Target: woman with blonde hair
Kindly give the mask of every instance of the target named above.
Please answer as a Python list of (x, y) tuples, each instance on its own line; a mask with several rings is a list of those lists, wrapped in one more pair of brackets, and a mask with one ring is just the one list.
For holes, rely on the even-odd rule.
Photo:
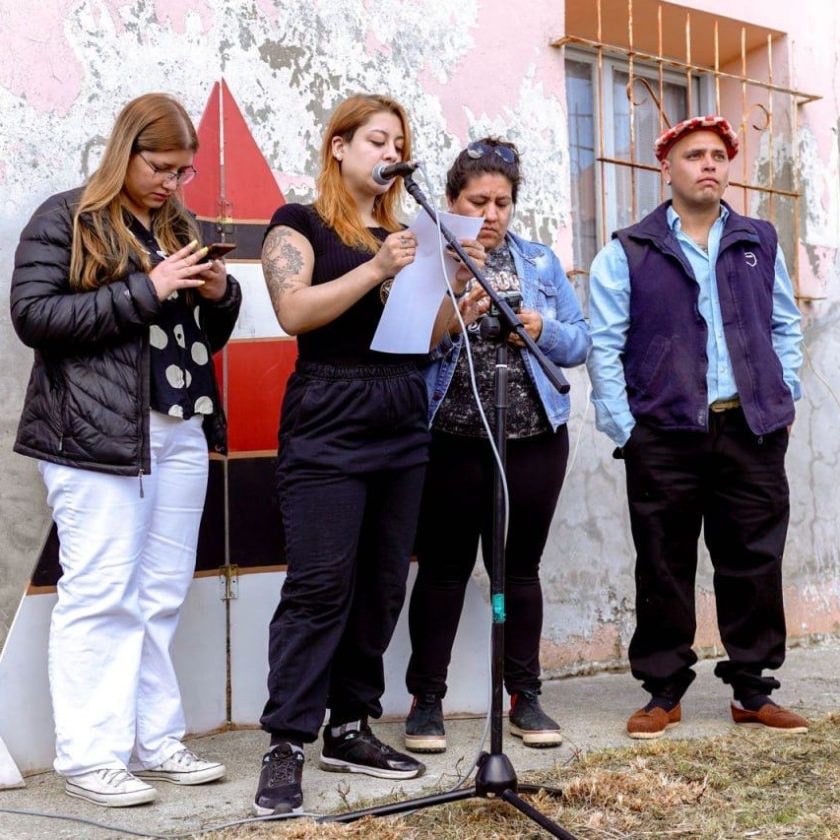
[(185, 723), (170, 647), (193, 572), (208, 471), (207, 447), (225, 452), (225, 424), (211, 357), (229, 339), (242, 298), (239, 287), (220, 261), (203, 261), (207, 248), (199, 249), (197, 224), (182, 204), (179, 188), (196, 174), (192, 164), (198, 141), (188, 114), (173, 97), (153, 92), (131, 101), (119, 114), (100, 165), (84, 187), (52, 196), (37, 209), (21, 235), (11, 287), (11, 319), (20, 338), (36, 352), (14, 450), (37, 459), (58, 533), (62, 573), (50, 627), (49, 674), (56, 729), (56, 766), (68, 794), (105, 806), (127, 806), (154, 800), (157, 791), (143, 779), (195, 785), (221, 777), (225, 766), (198, 758), (182, 744)]
[[(391, 98), (375, 95), (354, 95), (338, 104), (323, 139), (317, 201), (312, 205), (286, 204), (274, 214), (263, 245), (263, 266), (273, 306), (283, 330), (298, 337), (299, 360), (285, 392), (279, 436), (277, 487), (285, 536), (286, 581), (270, 627), (268, 699), (261, 721), (272, 741), (264, 760), (253, 807), (257, 814), (300, 812), (303, 744), (316, 741), (327, 707), (330, 711), (320, 756), (321, 769), (405, 780), (422, 774), (424, 765), (377, 740), (367, 722), (382, 715), (383, 657), (401, 610), (428, 452), (427, 394), (420, 366), (428, 357), (384, 354), (369, 349), (392, 277), (414, 260), (417, 239), (398, 222), (399, 184), (380, 184), (372, 175), (375, 166), (410, 159), (411, 139), (405, 110)], [(450, 302), (443, 300), (431, 344), (436, 346), (452, 313)], [(475, 241), (464, 246), (480, 262), (484, 248)], [(462, 291), (468, 275), (461, 269), (455, 285)]]

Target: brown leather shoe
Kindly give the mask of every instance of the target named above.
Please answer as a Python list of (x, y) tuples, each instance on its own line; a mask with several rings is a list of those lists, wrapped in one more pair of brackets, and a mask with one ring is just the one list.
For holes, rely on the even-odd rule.
[(627, 732), (630, 737), (636, 739), (655, 739), (661, 737), (668, 728), (678, 725), (681, 720), (681, 708), (679, 702), (669, 713), (657, 706), (648, 712), (644, 707), (633, 713), (627, 723)]
[(809, 732), (809, 722), (801, 716), (780, 706), (770, 703), (766, 703), (757, 712), (739, 708), (731, 704), (731, 711), (733, 719), (736, 724), (751, 726), (760, 726), (786, 734), (803, 734)]

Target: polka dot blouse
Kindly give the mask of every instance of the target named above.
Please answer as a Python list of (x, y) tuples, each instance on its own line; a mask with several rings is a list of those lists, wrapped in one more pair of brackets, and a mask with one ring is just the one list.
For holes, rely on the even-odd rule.
[[(168, 415), (185, 419), (197, 414), (204, 415), (212, 414), (215, 408), (213, 400), (214, 388), (211, 353), (200, 322), (200, 309), (195, 292), (174, 291), (162, 304), (158, 318), (150, 327), (150, 405), (152, 409)], [(155, 238), (136, 218), (132, 217), (130, 229), (149, 254), (152, 264), (156, 265), (166, 257)]]

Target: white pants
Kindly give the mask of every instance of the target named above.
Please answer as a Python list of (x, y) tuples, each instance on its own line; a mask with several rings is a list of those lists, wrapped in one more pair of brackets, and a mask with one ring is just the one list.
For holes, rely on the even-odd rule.
[(151, 473), (140, 478), (115, 476), (44, 462), (39, 463), (59, 536), (62, 576), (58, 584), (58, 601), (52, 614), (49, 644), (49, 675), (56, 730), (56, 772), (69, 777), (101, 768), (146, 768), (160, 764), (180, 749), (186, 725), (170, 650), (181, 608), (194, 572), (196, 545), (207, 485), (208, 455), (200, 417), (182, 420), (151, 411)]

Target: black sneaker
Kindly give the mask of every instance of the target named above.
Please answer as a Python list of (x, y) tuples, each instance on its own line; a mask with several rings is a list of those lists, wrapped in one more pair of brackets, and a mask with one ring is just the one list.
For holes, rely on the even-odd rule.
[(562, 736), (558, 724), (544, 712), (540, 705), (537, 692), (524, 690), (511, 695), (511, 709), (509, 717), (511, 734), (521, 738), (526, 746), (538, 748), (554, 747), (562, 744)]
[(405, 747), (410, 751), (420, 753), (437, 753), (444, 752), (447, 746), (442, 709), (442, 700), (437, 694), (428, 693), (414, 697), (411, 709), (405, 723)]
[(274, 814), (297, 814), (303, 812), (302, 779), (304, 760), (303, 750), (286, 742), (281, 742), (264, 755), (256, 794), (252, 809), (253, 813), (259, 816)]
[(420, 776), (425, 772), (425, 765), (413, 758), (398, 752), (375, 737), (365, 719), (340, 726), (340, 734), (333, 736), (329, 725), (325, 727), (323, 735), (323, 745), (319, 765), (324, 770), (334, 772), (355, 772), (388, 779), (408, 779)]

